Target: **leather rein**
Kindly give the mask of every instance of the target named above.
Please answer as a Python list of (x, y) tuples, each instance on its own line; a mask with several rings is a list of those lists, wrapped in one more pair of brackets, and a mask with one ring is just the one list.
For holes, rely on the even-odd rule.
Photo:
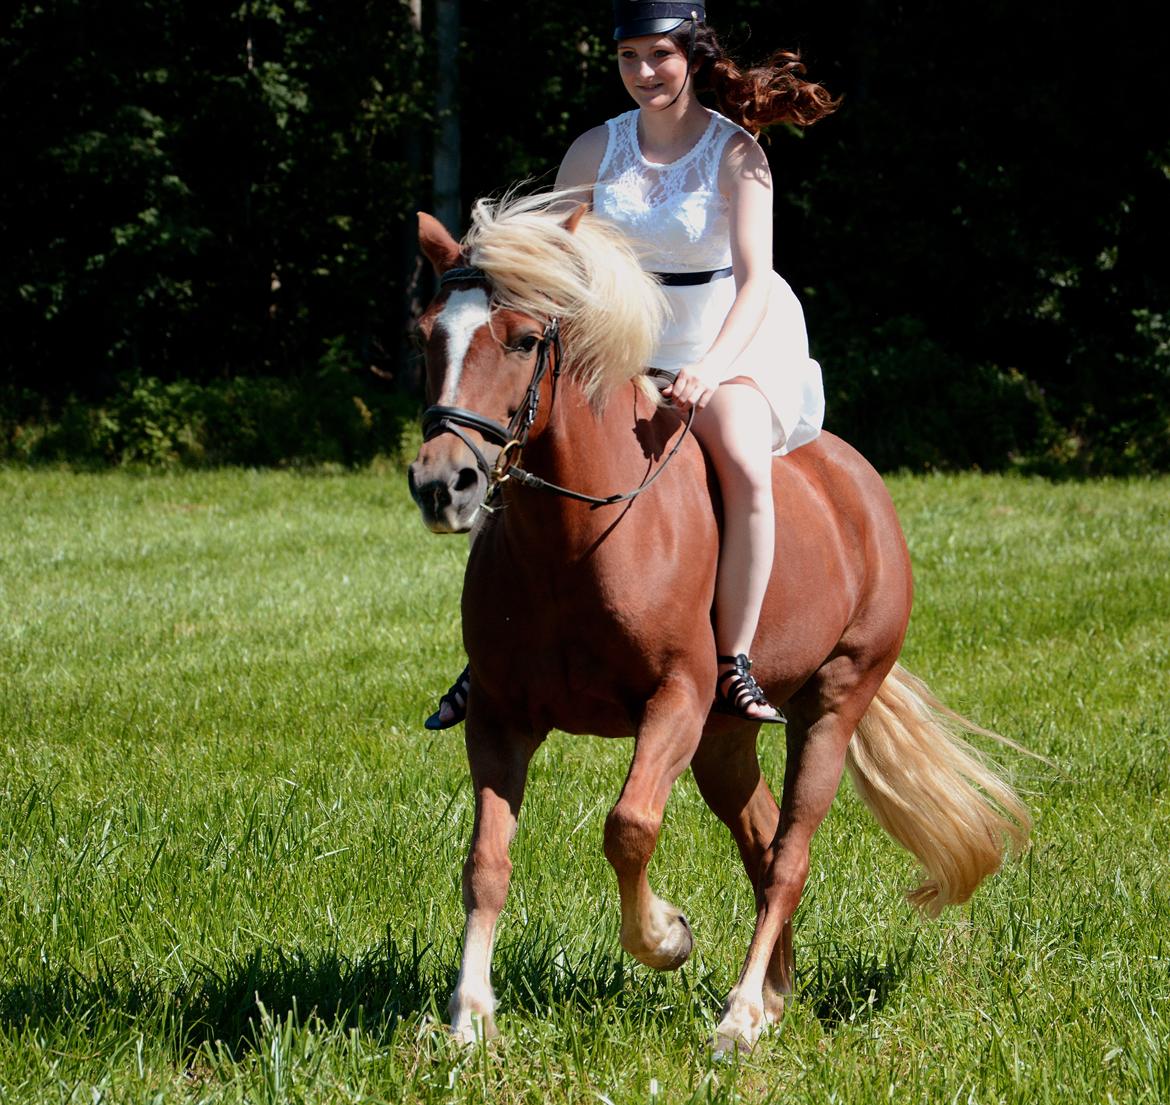
[[(516, 462), (526, 444), (539, 409), (541, 384), (551, 368), (554, 404), (562, 359), (559, 319), (553, 317), (546, 324), (537, 346), (536, 364), (523, 401), (506, 427), (467, 408), (438, 405), (429, 406), (421, 416), (424, 443), (443, 433), (452, 432), (469, 448), (488, 483), (482, 507), (491, 512), (490, 503), (504, 483), (512, 479), (524, 486), (548, 492), (589, 504), (595, 508), (631, 500), (650, 487), (677, 453), (691, 427), (695, 411), (691, 408), (678, 440), (656, 469), (636, 489), (603, 497), (593, 496), (551, 483), (521, 468)], [(447, 270), (440, 278), (440, 288), (457, 282), (479, 281), (491, 284), (488, 275), (479, 268), (460, 267)], [(472, 430), (502, 447), (494, 465), (490, 464), (482, 451), (466, 433), (465, 429)]]

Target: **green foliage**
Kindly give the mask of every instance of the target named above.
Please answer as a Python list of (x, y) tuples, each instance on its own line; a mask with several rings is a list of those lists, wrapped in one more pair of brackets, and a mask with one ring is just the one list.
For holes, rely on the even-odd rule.
[[(776, 263), (805, 294), (814, 351), (826, 368), (830, 427), (891, 463), (1023, 464), (1052, 470), (1136, 472), (1164, 469), (1170, 455), (1168, 362), (1143, 325), (1170, 301), (1166, 267), (1160, 258), (1170, 197), (1170, 131), (1150, 108), (1170, 97), (1170, 77), (1133, 3), (1114, 4), (1093, 32), (1093, 72), (1125, 74), (1125, 95), (1119, 99), (1084, 78), (1085, 28), (1050, 4), (1020, 6), (998, 0), (957, 16), (943, 5), (895, 8), (857, 3), (843, 33), (832, 30), (840, 9), (802, 12), (827, 82), (846, 96), (842, 111), (797, 142), (774, 143), (772, 161), (789, 209), (781, 212)], [(866, 410), (848, 402), (875, 370), (872, 387), (930, 423), (950, 422), (957, 449), (923, 447), (911, 420), (899, 441), (876, 440)], [(1018, 379), (1033, 413), (1021, 424), (1017, 396), (991, 420), (995, 448), (972, 449), (970, 426), (988, 423), (984, 381)], [(914, 319), (902, 355), (920, 365), (936, 360), (919, 387), (898, 393), (907, 373), (894, 366), (889, 326)], [(951, 394), (957, 380), (967, 396)]]
[[(1055, 1105), (1088, 1101), (1160, 1105), (1170, 1098), (1170, 985), (1166, 942), (1170, 924), (1170, 708), (1160, 675), (1169, 665), (1170, 480), (1070, 482), (966, 474), (890, 481), (915, 561), (918, 598), (904, 659), (951, 706), (1053, 758), (1054, 768), (1008, 754), (1007, 763), (1037, 819), (1032, 850), (982, 887), (970, 905), (928, 923), (904, 904), (913, 862), (881, 832), (846, 783), (813, 843), (811, 876), (795, 922), (798, 996), (781, 1027), (741, 1060), (713, 1064), (706, 1044), (747, 949), (756, 906), (734, 845), (685, 774), (675, 786), (649, 876), (655, 889), (685, 909), (696, 933), (696, 956), (677, 974), (656, 975), (619, 951), (616, 883), (601, 848), (604, 819), (629, 769), (630, 743), (553, 734), (532, 762), (495, 957), (502, 1041), (464, 1053), (438, 1027), (457, 968), (463, 920), (459, 875), (474, 814), (461, 736), (424, 734), (420, 722), (463, 661), (456, 611), (467, 542), (425, 533), (397, 468), (381, 465), (364, 472), (75, 472), (0, 469), (0, 978), (0, 1099), (15, 1102), (473, 1102), (644, 1105), (648, 1102)], [(775, 787), (784, 776), (784, 740), (762, 737), (762, 769)]]
[(0, 247), (8, 261), (0, 278), (0, 349), (9, 386), (33, 389), (59, 405), (68, 394), (103, 401), (126, 373), (201, 381), (251, 375), (295, 376), (314, 371), (320, 345), (341, 333), (364, 362), (394, 371), (403, 320), (391, 309), (401, 298), (405, 277), (391, 266), (418, 185), (402, 157), (402, 139), (421, 119), (412, 106), (421, 44), (410, 31), (403, 5), (331, 5), (327, 13), (304, 0), (238, 6), (192, 5), (170, 0), (67, 1), (51, 7), (23, 2), (0, 44), (7, 83), (0, 114), (9, 164), (22, 166), (20, 186), (8, 179), (0, 195)]
[(939, 469), (953, 466), (991, 468), (1043, 446), (1056, 431), (1043, 394), (1018, 371), (967, 362), (937, 345), (929, 336), (921, 319), (901, 316), (877, 327), (872, 333), (854, 338), (834, 363), (837, 377), (832, 394), (831, 424), (855, 441), (864, 441), (866, 456), (880, 468)]
[[(729, 46), (750, 61), (779, 46), (803, 48), (812, 75), (845, 97), (841, 112), (803, 134), (781, 128), (767, 140), (777, 190), (774, 262), (802, 297), (829, 396), (829, 424), (887, 467), (1020, 466), (1052, 472), (1143, 472), (1170, 468), (1170, 400), (1164, 211), (1170, 210), (1170, 132), (1159, 106), (1170, 101), (1170, 73), (1138, 3), (1122, 0), (1103, 12), (1091, 35), (1056, 4), (990, 0), (957, 16), (947, 5), (890, 5), (864, 0), (829, 6), (726, 0), (713, 15)], [(412, 30), (406, 4), (277, 0), (239, 5), (199, 5), (170, 0), (18, 1), (0, 36), (0, 126), (9, 170), (0, 186), (0, 385), (45, 401), (39, 426), (77, 418), (70, 400), (107, 409), (128, 377), (218, 386), (244, 378), (301, 379), (316, 373), (322, 347), (340, 334), (355, 363), (391, 373), (401, 390), (418, 392), (417, 372), (404, 346), (410, 315), (427, 296), (429, 276), (414, 261), (414, 211), (431, 206), (429, 165), (437, 60), (430, 34), (435, 4), (423, 2), (423, 34)], [(628, 105), (612, 70), (607, 6), (519, 0), (506, 5), (464, 2), (458, 59), (464, 202), (526, 179), (547, 185), (570, 140)]]
[(67, 461), (76, 464), (143, 465), (161, 467), (231, 464), (270, 465), (335, 463), (351, 465), (366, 463), (378, 455), (397, 456), (402, 426), (416, 414), (416, 401), (400, 393), (366, 386), (328, 357), (315, 375), (294, 378), (244, 377), (201, 384), (183, 378), (167, 384), (155, 377), (125, 377), (105, 404), (90, 407), (71, 397), (56, 419), (45, 417), (43, 405), (27, 404), (33, 411), (24, 421), (10, 420), (0, 447), (0, 457), (23, 461)]

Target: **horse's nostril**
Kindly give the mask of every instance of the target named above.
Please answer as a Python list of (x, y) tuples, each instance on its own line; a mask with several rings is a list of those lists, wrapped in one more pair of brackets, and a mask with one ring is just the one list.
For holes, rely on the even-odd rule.
[(477, 477), (476, 469), (466, 467), (460, 470), (454, 485), (454, 490), (458, 492), (464, 491), (474, 487)]

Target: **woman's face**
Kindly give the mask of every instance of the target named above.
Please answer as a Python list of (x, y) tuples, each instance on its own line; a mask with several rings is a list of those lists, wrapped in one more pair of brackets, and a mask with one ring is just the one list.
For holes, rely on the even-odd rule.
[(617, 52), (620, 76), (629, 94), (641, 108), (651, 110), (664, 108), (674, 102), (687, 79), (687, 57), (667, 36), (650, 35), (623, 40), (618, 43)]

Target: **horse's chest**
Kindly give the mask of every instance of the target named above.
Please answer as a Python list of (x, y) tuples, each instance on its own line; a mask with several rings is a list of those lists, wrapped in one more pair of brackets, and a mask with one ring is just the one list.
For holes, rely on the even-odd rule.
[(647, 598), (632, 579), (617, 576), (599, 578), (591, 566), (563, 562), (553, 570), (543, 570), (532, 565), (490, 566), (469, 573), (465, 589), (465, 620), (478, 633), (522, 640), (528, 647), (578, 651), (588, 643), (598, 642), (600, 647), (611, 648), (622, 639), (640, 636), (647, 614)]
[(677, 601), (654, 568), (630, 557), (628, 550), (620, 550), (595, 550), (589, 555), (520, 561), (484, 546), (471, 558), (464, 593), (464, 633), (468, 652), (478, 671), (514, 701), (517, 709), (563, 730), (626, 736), (632, 716), (689, 649), (705, 656), (708, 651), (710, 595), (693, 604)]

